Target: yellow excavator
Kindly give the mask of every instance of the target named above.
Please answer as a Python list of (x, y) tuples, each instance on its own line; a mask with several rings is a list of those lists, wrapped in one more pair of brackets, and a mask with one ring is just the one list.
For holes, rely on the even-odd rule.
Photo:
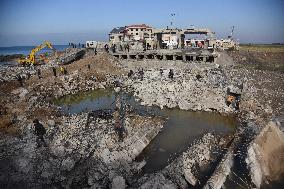
[(35, 58), (36, 52), (37, 52), (41, 50), (46, 47), (48, 47), (49, 48), (55, 52), (56, 52), (55, 48), (52, 46), (50, 42), (47, 41), (43, 41), (45, 42), (31, 50), (30, 54), (26, 57), (18, 60), (19, 63), (23, 65), (35, 65), (36, 61), (35, 63)]

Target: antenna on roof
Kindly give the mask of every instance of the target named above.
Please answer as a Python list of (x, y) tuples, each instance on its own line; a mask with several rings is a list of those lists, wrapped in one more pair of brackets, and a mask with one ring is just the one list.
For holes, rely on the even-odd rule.
[(232, 38), (233, 37), (233, 33), (235, 28), (235, 26), (232, 26), (232, 30), (230, 36), (229, 34), (228, 38)]
[(173, 21), (173, 17), (177, 14), (173, 13), (168, 14), (171, 16), (171, 22), (170, 23), (172, 29)]

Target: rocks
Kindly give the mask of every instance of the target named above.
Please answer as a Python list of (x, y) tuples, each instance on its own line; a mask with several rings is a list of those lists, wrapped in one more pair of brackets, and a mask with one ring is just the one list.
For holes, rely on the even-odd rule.
[(126, 188), (125, 179), (124, 178), (120, 176), (116, 176), (112, 181), (112, 189), (125, 189)]
[(266, 179), (275, 180), (279, 179), (279, 175), (283, 174), (283, 168), (284, 166), (283, 161), (283, 157), (281, 157), (284, 151), (284, 136), (283, 132), (281, 132), (279, 128), (275, 122), (270, 122), (265, 126), (264, 126), (260, 132), (255, 135), (254, 140), (249, 144), (247, 157), (246, 158), (247, 167), (250, 172), (250, 176), (253, 182), (257, 188), (261, 188), (260, 187), (263, 181), (266, 181)]
[[(171, 108), (178, 107), (185, 110), (196, 110), (211, 111), (213, 109), (219, 112), (226, 113), (230, 113), (231, 109), (225, 104), (225, 99), (226, 90), (225, 86), (224, 77), (218, 69), (214, 68), (215, 71), (211, 70), (206, 70), (206, 75), (205, 73), (201, 80), (196, 80), (195, 75), (196, 74), (192, 74), (193, 70), (189, 72), (185, 70), (186, 71), (175, 71), (175, 78), (172, 80), (159, 75), (159, 71), (151, 70), (146, 71), (143, 80), (141, 81), (134, 78), (127, 81), (125, 85), (134, 91), (134, 95), (141, 99), (141, 104), (150, 106), (154, 105), (158, 106), (162, 108), (165, 106)], [(168, 73), (168, 70), (164, 71)]]
[(71, 171), (73, 168), (75, 164), (75, 162), (71, 157), (67, 157), (69, 158), (63, 160), (61, 164), (61, 170), (66, 171)]
[(228, 151), (224, 156), (220, 163), (219, 164), (216, 168), (214, 172), (208, 180), (206, 184), (204, 185), (203, 189), (221, 189), (223, 185), (226, 180), (227, 176), (230, 174), (232, 166), (233, 166), (233, 147), (230, 147)]
[(73, 48), (69, 48), (65, 50), (63, 55), (58, 58), (60, 63), (63, 64), (69, 64), (77, 60), (78, 60), (84, 56), (86, 52), (84, 49)]
[(174, 189), (178, 188), (178, 187), (174, 185), (171, 181), (167, 179), (161, 174), (157, 174), (152, 178), (148, 179), (144, 184), (139, 187), (139, 189), (147, 189), (151, 188), (164, 189)]
[(191, 186), (196, 186), (196, 184), (200, 182), (199, 181), (198, 175), (201, 175), (198, 173), (196, 173), (194, 167), (202, 167), (206, 165), (211, 161), (208, 161), (212, 158), (212, 154), (213, 146), (217, 146), (217, 139), (211, 134), (209, 133), (205, 135), (200, 139), (194, 142), (194, 144), (179, 157), (175, 160), (162, 171), (163, 175), (170, 179), (177, 184), (180, 188), (183, 188), (188, 187), (187, 181)]
[(26, 95), (27, 95), (29, 91), (27, 89), (23, 88), (19, 88), (17, 89), (12, 91), (11, 93), (15, 95), (17, 95), (21, 98), (19, 99), (24, 99)]
[(231, 85), (229, 86), (228, 87), (228, 91), (235, 94), (242, 94), (242, 88), (238, 87), (240, 86), (235, 86)]
[[(18, 169), (15, 173), (27, 174), (20, 176), (20, 182), (23, 178), (30, 188), (37, 188), (32, 186), (32, 183), (37, 182), (39, 186), (56, 182), (61, 183), (62, 186), (67, 187), (82, 180), (81, 175), (86, 172), (88, 184), (93, 187), (100, 186), (104, 188), (108, 186), (112, 186), (112, 188), (126, 188), (125, 176), (129, 177), (132, 169), (136, 169), (137, 166), (132, 165), (132, 161), (149, 143), (157, 134), (162, 126), (162, 121), (155, 119), (155, 122), (151, 119), (132, 115), (131, 118), (126, 118), (127, 123), (126, 128), (129, 134), (122, 142), (118, 142), (118, 136), (114, 133), (113, 118), (109, 123), (99, 118), (95, 119), (89, 118), (89, 125), (85, 127), (87, 120), (87, 114), (81, 114), (68, 117), (62, 117), (62, 124), (56, 126), (56, 132), (52, 133), (55, 128), (55, 121), (50, 119), (46, 121), (49, 128), (47, 135), (44, 140), (48, 141), (48, 147), (35, 148), (36, 144), (35, 137), (32, 133), (20, 143), (14, 143), (8, 148), (12, 151), (18, 148), (27, 150), (19, 151), (17, 156), (22, 157), (17, 160), (18, 164)], [(27, 145), (27, 147), (19, 146), (21, 144)], [(132, 119), (138, 121), (133, 123)]]
[[(275, 111), (275, 104), (280, 102), (265, 98), (269, 95), (283, 97), (283, 91), (279, 85), (275, 92), (270, 92), (269, 88), (261, 87), (267, 84), (260, 78), (254, 78), (259, 74), (265, 73), (224, 67), (213, 64), (186, 64), (182, 62), (167, 61), (155, 64), (149, 64), (147, 59), (123, 66), (127, 69), (144, 68), (145, 72), (143, 80), (139, 79), (136, 73), (129, 80), (126, 76), (102, 75), (106, 78), (103, 83), (101, 74), (95, 76), (88, 70), (85, 76), (82, 72), (83, 68), (87, 69), (86, 65), (71, 69), (73, 65), (69, 65), (71, 72), (67, 75), (61, 75), (56, 78), (52, 76), (39, 80), (35, 77), (25, 83), (24, 88), (12, 89), (10, 94), (13, 98), (6, 100), (11, 104), (10, 111), (18, 116), (17, 126), (21, 125), (22, 133), (21, 138), (8, 138), (1, 139), (0, 144), (3, 149), (0, 154), (2, 164), (11, 182), (25, 182), (30, 188), (51, 187), (53, 183), (66, 188), (75, 187), (108, 188), (125, 188), (127, 183), (130, 187), (135, 186), (142, 188), (185, 188), (189, 186), (199, 186), (202, 179), (202, 170), (212, 162), (217, 161), (212, 155), (212, 149), (220, 145), (224, 146), (227, 142), (219, 142), (212, 134), (207, 134), (195, 142), (175, 160), (168, 165), (165, 169), (155, 174), (146, 175), (137, 181), (132, 177), (145, 165), (145, 161), (138, 163), (133, 163), (133, 161), (159, 132), (164, 124), (162, 120), (151, 117), (132, 115), (126, 115), (126, 128), (129, 134), (122, 142), (118, 142), (118, 137), (114, 130), (114, 119), (108, 115), (109, 122), (104, 121), (102, 116), (91, 115), (90, 121), (87, 125), (87, 114), (83, 113), (67, 117), (59, 115), (56, 119), (54, 114), (49, 115), (48, 110), (55, 107), (47, 102), (54, 97), (58, 98), (64, 95), (99, 88), (104, 88), (115, 85), (115, 91), (121, 91), (128, 90), (140, 99), (142, 104), (151, 106), (155, 105), (160, 107), (179, 108), (186, 110), (203, 111), (216, 111), (222, 113), (232, 113), (231, 109), (225, 104), (225, 97), (228, 87), (235, 86), (240, 90), (239, 84), (244, 82), (241, 110), (242, 119), (268, 119)], [(247, 163), (251, 173), (251, 177), (256, 186), (260, 185), (261, 181), (267, 174), (262, 169), (262, 163), (255, 160), (259, 157), (259, 148), (270, 149), (259, 141), (257, 145), (251, 145), (248, 151)], [(230, 149), (205, 187), (218, 188), (222, 186), (233, 162), (234, 155)], [(40, 116), (41, 121), (48, 124), (48, 131), (45, 137), (49, 147), (36, 148), (36, 137), (33, 133), (31, 122), (34, 116)], [(8, 81), (15, 80), (15, 75), (20, 74), (26, 78), (29, 74), (36, 74), (36, 68), (14, 67), (16, 68), (0, 68), (0, 81)], [(174, 68), (174, 79), (168, 79), (168, 73), (170, 68)], [(38, 66), (41, 70), (50, 68), (55, 61), (50, 64)], [(158, 70), (162, 68), (164, 71), (162, 75)], [(268, 86), (272, 85), (273, 81), (269, 81)], [(259, 128), (255, 123), (252, 128)], [(118, 63), (110, 61), (109, 65)], [(274, 150), (268, 152), (274, 155)], [(44, 74), (51, 74), (50, 70)], [(265, 101), (259, 103), (260, 98)], [(21, 100), (19, 104), (12, 104)], [(265, 158), (271, 162), (270, 157)], [(251, 128), (250, 121), (247, 125)], [(253, 129), (248, 133), (254, 133)], [(22, 105), (25, 109), (21, 110)]]
[(49, 127), (54, 127), (55, 125), (55, 121), (53, 120), (48, 120), (47, 123)]

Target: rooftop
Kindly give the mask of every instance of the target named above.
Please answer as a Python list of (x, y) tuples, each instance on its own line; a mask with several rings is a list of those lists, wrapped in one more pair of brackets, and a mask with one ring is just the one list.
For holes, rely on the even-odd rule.
[(145, 24), (136, 24), (134, 25), (130, 25), (126, 27), (131, 28), (138, 28), (136, 27), (143, 28), (153, 28)]
[(126, 27), (115, 27), (117, 28), (113, 28), (110, 32), (111, 33), (118, 33), (116, 34), (120, 33), (124, 33), (124, 29), (125, 31)]

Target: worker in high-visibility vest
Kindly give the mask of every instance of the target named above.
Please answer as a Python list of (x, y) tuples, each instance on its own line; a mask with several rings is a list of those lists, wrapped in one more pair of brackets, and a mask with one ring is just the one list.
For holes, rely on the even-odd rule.
[(60, 71), (63, 76), (64, 72), (64, 67), (62, 66), (61, 65), (60, 70)]
[(230, 104), (235, 100), (235, 97), (231, 95), (230, 94), (227, 98), (227, 103)]

